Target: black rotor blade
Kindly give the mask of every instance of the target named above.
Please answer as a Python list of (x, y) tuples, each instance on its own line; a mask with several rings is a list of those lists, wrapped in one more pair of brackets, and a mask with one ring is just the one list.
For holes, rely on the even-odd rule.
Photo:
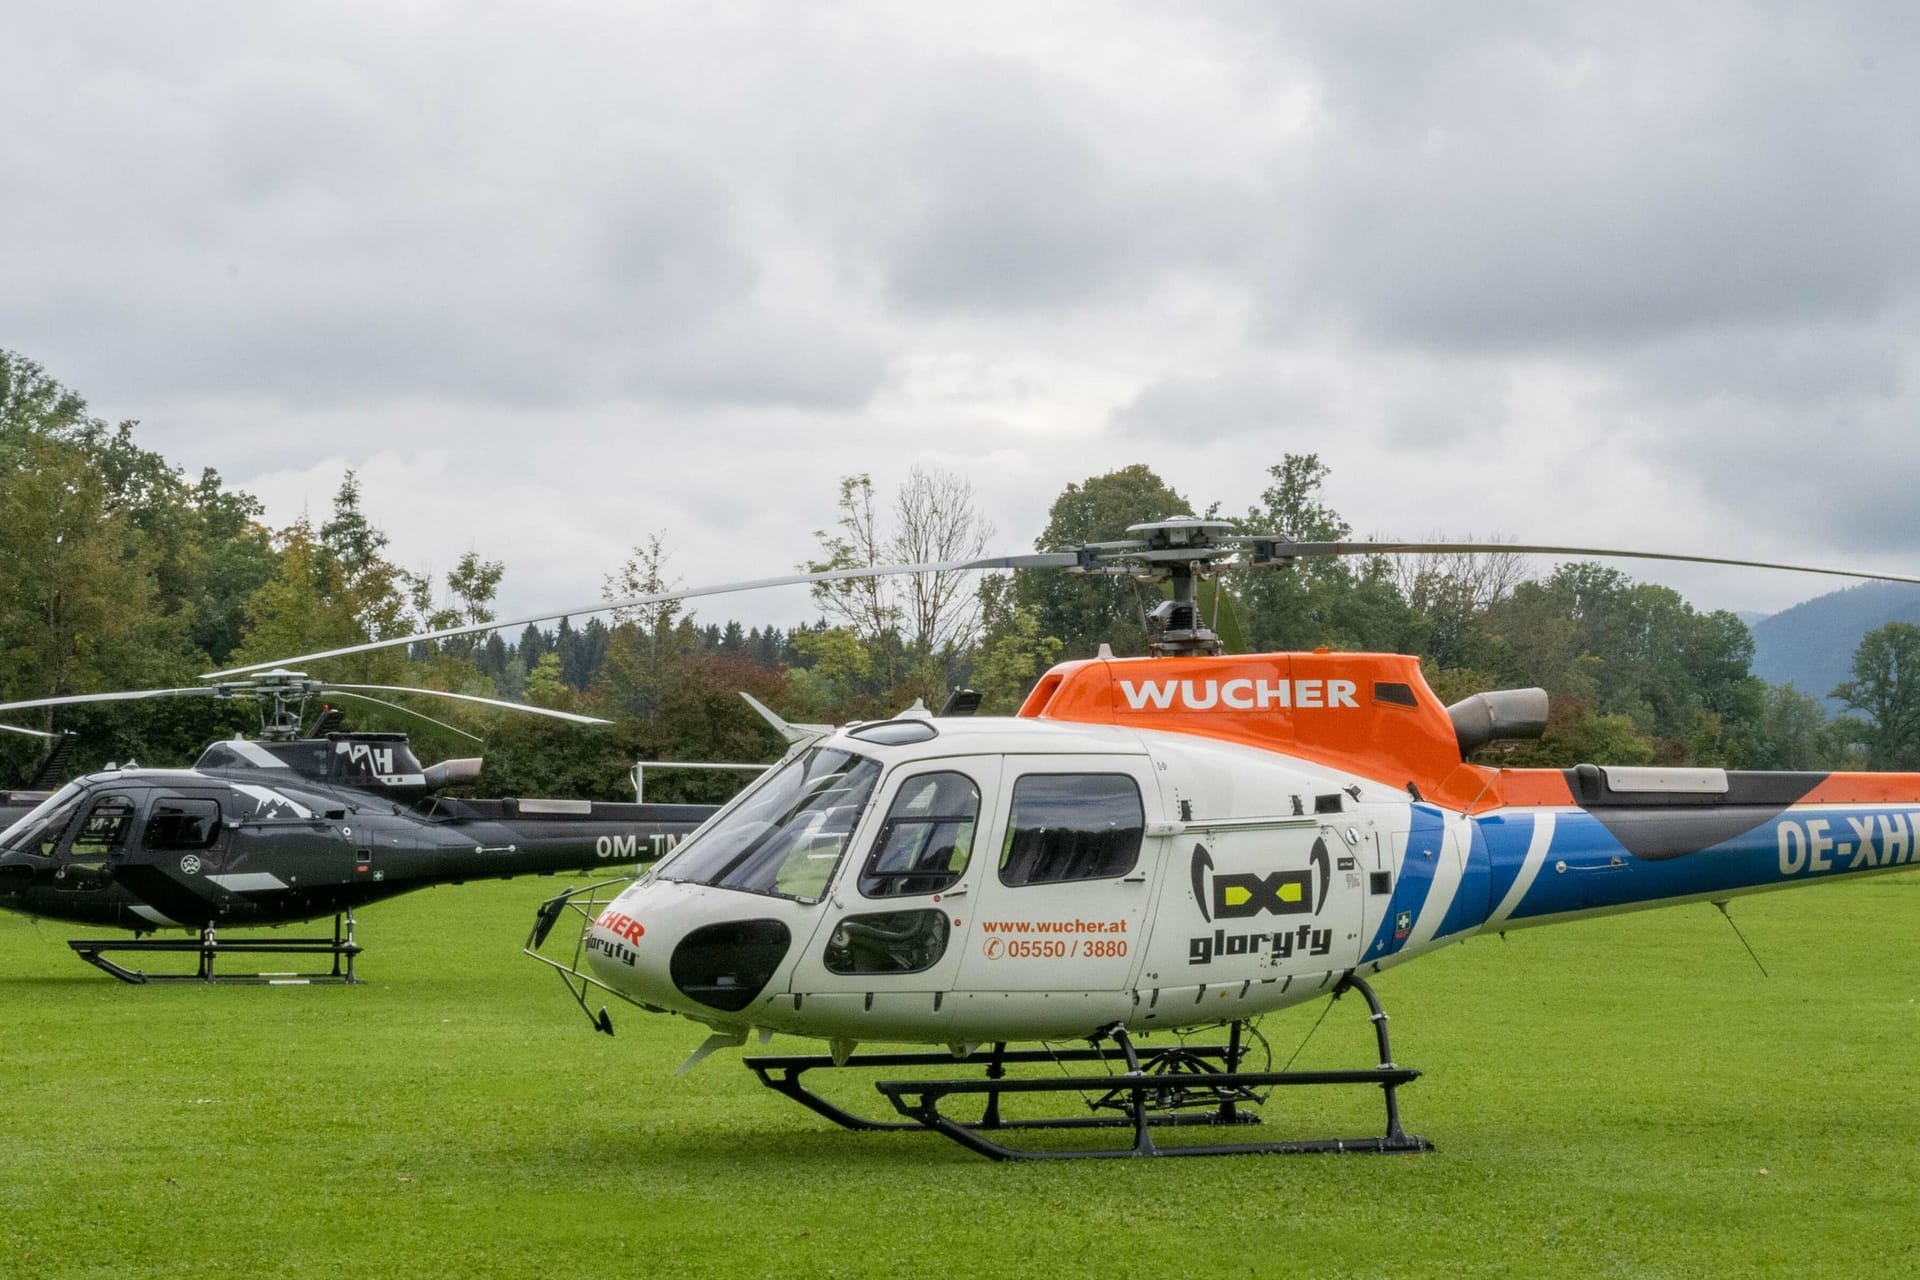
[(322, 695), (339, 691), (360, 690), (426, 695), (557, 719), (572, 723), (587, 725), (607, 725), (613, 723), (605, 719), (534, 706), (500, 699), (415, 687), (362, 684), (334, 684), (321, 691)]
[(571, 617), (699, 597), (788, 586), (916, 573), (1039, 567), (1078, 568), (1084, 559), (1077, 551), (1007, 555), (959, 561), (833, 570), (681, 589), (614, 601), (600, 601), (513, 619), (489, 621), (316, 652), (209, 673), (201, 678), (210, 679), (253, 672), (268, 668), (411, 645), (441, 639), (506, 629)]
[(409, 708), (377, 698), (336, 688), (319, 691), (319, 696), (348, 698), (373, 704), (428, 723), (477, 743), (484, 743), (483, 739), (462, 729)]
[(1653, 560), (1763, 569), (1908, 583), (1920, 583), (1920, 577), (1868, 571), (1639, 550), (1481, 542), (1289, 542), (1282, 540), (1236, 539), (1258, 545), (1265, 554), (1281, 560), (1297, 557), (1447, 553), (1489, 554), (1502, 553)]

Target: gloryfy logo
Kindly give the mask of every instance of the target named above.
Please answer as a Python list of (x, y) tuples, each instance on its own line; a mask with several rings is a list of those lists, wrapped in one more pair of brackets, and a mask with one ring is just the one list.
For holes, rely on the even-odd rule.
[(1332, 708), (1357, 708), (1355, 681), (1336, 679), (1279, 680), (1238, 678), (1228, 679), (1141, 681), (1121, 680), (1117, 682), (1130, 709), (1187, 710), (1191, 711)]
[[(1325, 902), (1331, 878), (1331, 859), (1324, 838), (1317, 838), (1311, 848), (1309, 869), (1267, 873), (1215, 874), (1211, 855), (1203, 844), (1194, 845), (1190, 869), (1195, 900), (1207, 921), (1251, 918), (1266, 912), (1275, 915), (1318, 914)], [(1317, 878), (1319, 887), (1316, 899), (1313, 888)]]
[[(1195, 844), (1190, 867), (1195, 900), (1207, 922), (1254, 918), (1266, 913), (1281, 916), (1307, 914), (1317, 916), (1326, 899), (1332, 872), (1331, 857), (1323, 837), (1313, 843), (1308, 870), (1218, 875), (1205, 845)], [(1230, 933), (1223, 928), (1189, 939), (1189, 965), (1210, 964), (1216, 957), (1265, 956), (1267, 964), (1277, 964), (1298, 954), (1324, 957), (1331, 951), (1332, 929), (1303, 924), (1295, 929)]]

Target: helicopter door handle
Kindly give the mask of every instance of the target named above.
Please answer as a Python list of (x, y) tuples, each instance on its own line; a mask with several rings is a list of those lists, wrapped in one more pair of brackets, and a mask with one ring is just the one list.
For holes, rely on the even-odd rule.
[(1146, 880), (1146, 876), (1144, 872), (1131, 875), (1122, 878), (1120, 883), (1127, 884), (1143, 884)]
[(968, 886), (963, 884), (947, 890), (942, 891), (941, 898), (951, 898), (965, 896), (968, 891)]

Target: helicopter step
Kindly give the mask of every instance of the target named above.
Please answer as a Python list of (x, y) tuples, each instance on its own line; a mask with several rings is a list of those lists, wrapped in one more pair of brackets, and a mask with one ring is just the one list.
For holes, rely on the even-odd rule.
[[(1013, 1051), (998, 1043), (986, 1057), (983, 1077), (963, 1079), (880, 1080), (874, 1086), (904, 1119), (881, 1122), (856, 1115), (806, 1086), (802, 1079), (808, 1072), (833, 1069), (886, 1070), (952, 1065), (952, 1056), (935, 1053), (856, 1054), (837, 1062), (829, 1055), (759, 1056), (744, 1059), (764, 1085), (853, 1131), (931, 1129), (990, 1159), (1003, 1160), (1307, 1153), (1413, 1153), (1433, 1150), (1431, 1142), (1403, 1131), (1396, 1090), (1422, 1073), (1393, 1064), (1384, 1014), (1371, 988), (1358, 975), (1349, 975), (1335, 991), (1359, 990), (1368, 1003), (1381, 1059), (1376, 1067), (1336, 1070), (1247, 1072), (1239, 1069), (1248, 1052), (1242, 1022), (1230, 1023), (1227, 1044), (1173, 1046), (1143, 1053), (1122, 1027), (1107, 1028), (1086, 1049)], [(1153, 1129), (1165, 1127), (1254, 1125), (1262, 1121), (1253, 1111), (1273, 1088), (1370, 1084), (1382, 1088), (1385, 1106), (1385, 1133), (1371, 1137), (1164, 1145), (1154, 1141)], [(1132, 1145), (1037, 1149), (1011, 1146), (986, 1135), (1015, 1130), (1074, 1130), (1130, 1128)], [(1013, 1119), (1002, 1115), (1002, 1099), (1015, 1094), (1078, 1094), (1092, 1114)], [(1008, 1066), (1081, 1063), (1123, 1066), (1124, 1073), (1008, 1078)], [(979, 1120), (960, 1120), (942, 1110), (943, 1100), (974, 1095), (984, 1099)]]
[[(282, 985), (358, 984), (354, 962), (363, 949), (355, 940), (352, 912), (335, 915), (332, 937), (252, 938), (220, 939), (212, 926), (205, 927), (196, 940), (143, 939), (73, 939), (68, 944), (82, 959), (123, 982), (138, 985), (175, 982), (197, 982), (207, 984)], [(248, 975), (216, 976), (215, 960), (223, 954), (266, 954), (328, 957), (332, 965), (327, 972), (261, 972)], [(109, 951), (193, 955), (199, 958), (195, 973), (151, 973), (126, 967), (106, 957)]]

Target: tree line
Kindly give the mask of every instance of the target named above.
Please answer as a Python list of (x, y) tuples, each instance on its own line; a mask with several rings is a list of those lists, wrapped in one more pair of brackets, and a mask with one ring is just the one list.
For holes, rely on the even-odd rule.
[[(315, 673), (343, 681), (430, 687), (601, 715), (614, 727), (589, 731), (511, 715), (422, 708), (487, 738), (485, 788), (494, 793), (623, 796), (633, 760), (768, 760), (782, 745), (736, 695), (745, 690), (795, 722), (887, 717), (918, 700), (935, 710), (957, 686), (978, 691), (984, 713), (1010, 713), (1052, 662), (1091, 655), (1104, 643), (1121, 656), (1145, 651), (1144, 615), (1161, 597), (1128, 579), (1029, 574), (929, 574), (820, 584), (815, 616), (785, 629), (702, 620), (679, 601), (332, 660)], [(0, 700), (191, 685), (206, 670), (488, 620), (507, 566), (472, 551), (438, 579), (404, 569), (363, 509), (357, 476), (345, 473), (326, 519), (270, 528), (261, 504), (209, 469), (191, 478), (135, 441), (136, 422), (106, 423), (32, 360), (0, 350)], [(1854, 656), (1853, 678), (1832, 692), (1858, 713), (1830, 719), (1816, 697), (1751, 675), (1752, 636), (1733, 614), (1697, 611), (1673, 591), (1593, 563), (1562, 564), (1543, 576), (1493, 543), (1486, 554), (1328, 559), (1238, 576), (1199, 602), (1230, 647), (1247, 651), (1333, 648), (1416, 653), (1443, 701), (1492, 687), (1542, 685), (1554, 697), (1545, 739), (1493, 747), (1484, 758), (1495, 764), (1666, 763), (1769, 769), (1920, 767), (1920, 628), (1896, 622), (1869, 634)], [(1143, 464), (1069, 483), (1051, 505), (1037, 551), (1117, 539), (1133, 524), (1187, 514), (1228, 521), (1238, 531), (1313, 540), (1348, 539), (1353, 530), (1322, 497), (1329, 471), (1314, 454), (1285, 454), (1267, 469), (1268, 486), (1244, 513), (1197, 506)], [(802, 567), (814, 570), (963, 559), (991, 549), (993, 536), (964, 477), (919, 467), (890, 495), (862, 474), (843, 479)], [(115, 761), (184, 765), (209, 738), (258, 727), (251, 704), (186, 698), (14, 714), (7, 722), (72, 731), (78, 768)], [(610, 602), (674, 589), (668, 534), (650, 536), (605, 578)], [(422, 756), (466, 754), (463, 740), (378, 707), (348, 708), (351, 724), (412, 731)], [(716, 799), (734, 784), (692, 772), (649, 781), (649, 798)], [(39, 748), (30, 740), (0, 734), (0, 786), (32, 774)]]

